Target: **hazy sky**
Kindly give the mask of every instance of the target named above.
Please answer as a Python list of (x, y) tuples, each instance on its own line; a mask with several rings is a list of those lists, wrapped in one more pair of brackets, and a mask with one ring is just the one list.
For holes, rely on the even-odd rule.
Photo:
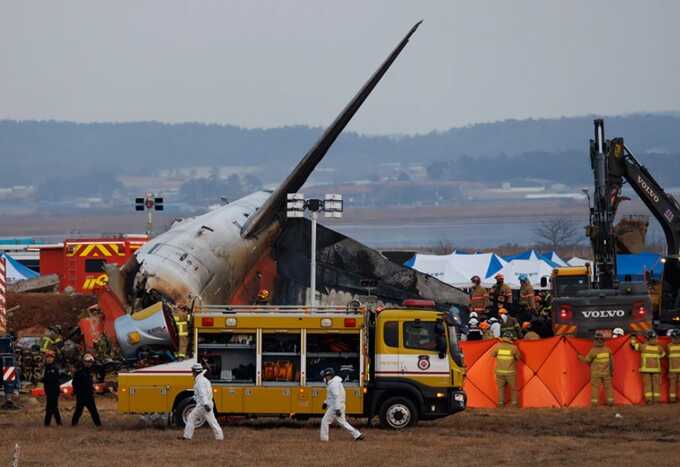
[(413, 133), (509, 118), (571, 116), (591, 113), (609, 114), (680, 109), (680, 1), (619, 0), (603, 1), (380, 1), (173, 1), (54, 1), (0, 0), (0, 118), (93, 121), (158, 120), (168, 122), (196, 121), (234, 124), (249, 127), (305, 124), (326, 126), (414, 23), (423, 18), (424, 23), (349, 128), (368, 133)]

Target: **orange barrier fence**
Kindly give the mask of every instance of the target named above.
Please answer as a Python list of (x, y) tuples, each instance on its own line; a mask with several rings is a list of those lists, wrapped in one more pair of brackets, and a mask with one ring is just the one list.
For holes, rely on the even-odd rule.
[[(523, 358), (517, 364), (517, 387), (519, 391), (519, 402), (521, 407), (586, 407), (590, 405), (591, 386), (589, 365), (579, 362), (577, 354), (586, 355), (592, 346), (592, 340), (569, 337), (555, 337), (547, 339), (515, 341)], [(486, 408), (497, 407), (497, 390), (495, 382), (495, 360), (491, 355), (491, 350), (498, 341), (494, 340), (461, 342), (461, 346), (465, 356), (467, 374), (464, 388), (468, 397), (468, 406), (475, 408)], [(640, 354), (631, 348), (628, 336), (607, 340), (606, 345), (613, 351), (613, 376), (612, 380), (616, 404), (639, 404), (644, 402), (642, 383), (639, 372)], [(662, 379), (662, 401), (668, 401), (667, 357), (663, 360)], [(663, 345), (668, 344), (669, 338), (661, 337), (657, 341)], [(600, 393), (600, 401), (604, 402), (604, 394)]]

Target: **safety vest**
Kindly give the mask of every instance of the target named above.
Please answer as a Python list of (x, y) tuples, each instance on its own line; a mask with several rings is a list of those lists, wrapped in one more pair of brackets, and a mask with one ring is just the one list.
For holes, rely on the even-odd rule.
[(591, 376), (595, 377), (598, 376), (609, 376), (611, 368), (611, 351), (605, 345), (600, 347), (593, 347), (585, 358), (590, 362), (591, 372)]
[(488, 300), (489, 296), (488, 292), (484, 287), (480, 286), (476, 286), (471, 290), (470, 297), (470, 310), (479, 313), (485, 313), (488, 305)]
[(493, 288), (492, 295), (497, 304), (508, 304), (512, 303), (512, 291), (510, 287), (506, 284), (500, 285), (500, 288), (497, 283)]
[(516, 374), (515, 354), (517, 351), (515, 346), (506, 342), (497, 344), (496, 357), (496, 374)]
[(520, 298), (519, 303), (533, 310), (535, 304), (534, 299), (534, 288), (529, 284), (525, 286), (523, 284), (520, 288)]
[(668, 345), (669, 369), (669, 373), (680, 373), (680, 343), (676, 344), (672, 343)]
[(665, 353), (662, 346), (658, 344), (641, 344), (637, 342), (631, 342), (631, 344), (635, 350), (641, 352), (641, 360), (640, 373), (661, 373), (661, 360), (665, 355)]
[(45, 352), (49, 350), (58, 350), (56, 349), (52, 349), (53, 346), (56, 346), (63, 341), (62, 340), (59, 336), (55, 339), (54, 339), (48, 336), (44, 336), (42, 337), (41, 346), (41, 352)]

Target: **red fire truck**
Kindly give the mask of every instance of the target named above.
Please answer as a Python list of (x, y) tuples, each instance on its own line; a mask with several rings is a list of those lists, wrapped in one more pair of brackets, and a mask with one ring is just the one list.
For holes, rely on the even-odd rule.
[(95, 288), (106, 285), (107, 277), (103, 270), (103, 265), (109, 263), (121, 265), (143, 245), (149, 238), (145, 235), (123, 235), (112, 237), (66, 239), (62, 244), (40, 247), (40, 275), (57, 274), (60, 279), (59, 290), (64, 291), (68, 286), (78, 293), (93, 293)]

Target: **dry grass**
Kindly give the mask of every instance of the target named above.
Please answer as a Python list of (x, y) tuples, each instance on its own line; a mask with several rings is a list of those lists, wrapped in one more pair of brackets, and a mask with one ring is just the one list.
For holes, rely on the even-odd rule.
[[(107, 466), (242, 465), (522, 465), (541, 463), (545, 465), (677, 465), (680, 452), (680, 405), (671, 406), (602, 408), (595, 410), (472, 410), (434, 422), (425, 422), (413, 429), (400, 433), (365, 427), (366, 441), (359, 443), (351, 441), (348, 434), (338, 429), (332, 429), (330, 444), (318, 442), (318, 421), (303, 423), (275, 420), (239, 421), (225, 428), (225, 442), (213, 441), (210, 430), (200, 429), (192, 442), (177, 440), (179, 430), (146, 428), (137, 417), (116, 415), (114, 401), (110, 398), (99, 400), (104, 426), (96, 430), (86, 413), (79, 427), (42, 428), (41, 423), (42, 407), (26, 403), (22, 412), (0, 413), (0, 464), (8, 465), (16, 442), (21, 446), (20, 465), (103, 465)], [(64, 400), (62, 414), (70, 418), (72, 403)], [(614, 417), (618, 411), (623, 418)]]

